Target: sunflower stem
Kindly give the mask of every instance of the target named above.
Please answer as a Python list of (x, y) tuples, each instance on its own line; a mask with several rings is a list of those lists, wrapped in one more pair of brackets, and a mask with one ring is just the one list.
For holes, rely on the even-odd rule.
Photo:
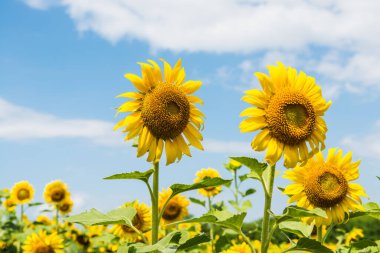
[(250, 238), (247, 236), (240, 230), (240, 234), (245, 242), (247, 243), (251, 250), (251, 253), (256, 253), (256, 251), (254, 247), (251, 242)]
[(154, 162), (153, 165), (154, 165), (153, 184), (153, 188), (152, 207), (152, 244), (153, 244), (157, 243), (158, 239), (159, 221), (158, 199), (159, 191), (159, 162)]
[(263, 218), (262, 224), (261, 239), (261, 252), (263, 253), (267, 253), (271, 239), (269, 234), (270, 218), (270, 212), (272, 199), (273, 187), (274, 183), (275, 165), (271, 166), (270, 165), (269, 180), (268, 184), (266, 187), (264, 182), (262, 182), (264, 188), (265, 196), (265, 200)]
[[(213, 224), (210, 223), (210, 240), (211, 248), (211, 252), (214, 252), (214, 228)], [(213, 210), (212, 205), (211, 197), (209, 195), (208, 197), (208, 203), (209, 211), (212, 211)]]
[(23, 226), (24, 222), (23, 224), (24, 209), (24, 204), (21, 204), (21, 212), (20, 216), (21, 214), (20, 219), (20, 230), (23, 231)]
[(329, 227), (326, 233), (321, 242), (323, 244), (324, 244), (328, 237), (331, 232), (335, 226), (335, 225), (333, 222)]
[(238, 187), (237, 174), (237, 170), (234, 170), (234, 179), (235, 191), (234, 196), (235, 194), (235, 200), (237, 205), (239, 206), (239, 191)]
[(317, 227), (317, 240), (323, 244), (322, 239), (322, 226), (318, 226), (320, 227)]
[(59, 208), (57, 204), (56, 206), (56, 229), (58, 235), (59, 233)]

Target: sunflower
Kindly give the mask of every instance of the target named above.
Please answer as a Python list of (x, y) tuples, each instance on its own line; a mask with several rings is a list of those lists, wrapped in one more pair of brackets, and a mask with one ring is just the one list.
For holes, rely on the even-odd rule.
[(223, 253), (250, 253), (252, 252), (250, 247), (244, 242), (241, 244), (235, 244), (231, 246), (231, 247), (224, 251), (221, 252)]
[(57, 206), (59, 211), (60, 211), (60, 213), (64, 215), (69, 214), (72, 210), (74, 204), (71, 198), (69, 197), (68, 197), (65, 199)]
[(173, 68), (166, 62), (162, 60), (164, 64), (164, 72), (163, 74), (158, 64), (151, 60), (147, 61), (151, 64), (143, 63), (139, 63), (142, 71), (142, 78), (133, 74), (126, 74), (125, 77), (130, 80), (137, 90), (136, 92), (127, 92), (117, 96), (132, 99), (123, 104), (117, 109), (118, 113), (123, 112), (129, 112), (130, 114), (115, 125), (115, 130), (122, 127), (127, 134), (125, 140), (129, 140), (138, 136), (137, 154), (138, 158), (148, 152), (147, 162), (156, 162), (160, 160), (164, 148), (165, 148), (167, 165), (180, 160), (183, 154), (191, 156), (190, 150), (184, 136), (193, 147), (203, 150), (203, 147), (200, 141), (204, 139), (199, 131), (203, 126), (203, 122), (204, 114), (193, 104), (198, 103), (203, 104), (203, 101), (192, 94), (201, 87), (201, 81), (191, 81), (184, 82), (185, 78), (185, 72), (181, 65), (180, 59)]
[(360, 238), (363, 238), (364, 236), (363, 230), (360, 228), (355, 228), (355, 226), (352, 230), (345, 235), (345, 245), (350, 245), (351, 241), (355, 241)]
[(52, 220), (48, 217), (44, 215), (40, 215), (36, 218), (36, 222), (40, 223), (44, 225), (50, 225), (52, 224)]
[(290, 67), (286, 68), (282, 63), (278, 62), (278, 66), (269, 66), (269, 76), (263, 73), (255, 73), (264, 91), (256, 89), (246, 91), (246, 95), (241, 99), (254, 106), (245, 110), (239, 115), (249, 117), (241, 122), (240, 126), (241, 132), (250, 132), (262, 130), (253, 140), (251, 144), (252, 148), (256, 151), (263, 151), (267, 149), (265, 159), (272, 166), (284, 155), (284, 165), (288, 168), (293, 168), (299, 162), (304, 162), (315, 153), (319, 150), (325, 148), (324, 141), (326, 136), (327, 128), (326, 124), (322, 117), (331, 104), (331, 102), (326, 102), (322, 96), (321, 89), (315, 82), (315, 79), (301, 72), (297, 76), (297, 71)]
[[(188, 214), (188, 209), (187, 207), (189, 206), (190, 202), (186, 197), (182, 196), (179, 193), (172, 198), (170, 200), (166, 206), (162, 216), (162, 221), (163, 219), (164, 224), (169, 224), (174, 222), (183, 220)], [(160, 211), (161, 211), (164, 205), (171, 195), (172, 194), (172, 190), (173, 189), (169, 188), (168, 189), (163, 191), (159, 193), (159, 200), (158, 207)]]
[[(135, 201), (136, 202), (128, 203), (124, 204), (124, 207), (132, 206), (136, 210), (136, 214), (132, 221), (133, 226), (138, 230), (142, 232), (146, 232), (151, 229), (152, 222), (151, 215), (151, 209), (146, 204)], [(139, 234), (134, 230), (130, 227), (126, 225), (117, 224), (112, 227), (110, 231), (113, 234), (119, 237), (124, 239), (129, 242), (137, 242), (140, 238)]]
[(17, 204), (16, 203), (13, 199), (14, 198), (8, 198), (2, 203), (4, 208), (9, 212), (14, 212), (16, 209)]
[(328, 155), (325, 162), (322, 152), (318, 152), (314, 157), (309, 159), (306, 165), (302, 167), (298, 166), (294, 169), (285, 172), (284, 178), (294, 181), (294, 183), (287, 186), (283, 193), (291, 196), (288, 203), (297, 202), (298, 206), (303, 207), (307, 209), (320, 208), (325, 210), (328, 218), (317, 217), (313, 218), (307, 218), (308, 223), (315, 221), (316, 226), (329, 225), (332, 223), (342, 223), (345, 218), (345, 213), (352, 211), (364, 210), (361, 204), (360, 196), (367, 197), (362, 186), (358, 184), (349, 182), (358, 179), (359, 175), (359, 167), (360, 161), (352, 162), (352, 152), (342, 157), (342, 151), (335, 148), (328, 150)]
[(56, 204), (61, 204), (66, 199), (70, 197), (70, 193), (66, 184), (59, 180), (55, 180), (46, 185), (44, 193), (44, 198), (47, 203)]
[(24, 253), (64, 253), (63, 239), (58, 236), (57, 233), (53, 233), (49, 235), (47, 235), (46, 231), (45, 231), (40, 230), (38, 233), (34, 233), (28, 236), (22, 248)]
[(234, 173), (235, 172), (242, 167), (242, 164), (239, 162), (233, 159), (230, 159), (228, 163), (224, 164), (224, 167), (228, 170)]
[(25, 204), (31, 202), (34, 196), (34, 189), (32, 185), (29, 182), (25, 181), (21, 181), (17, 183), (12, 187), (10, 196), (16, 204)]
[[(210, 178), (214, 178), (218, 177), (219, 178), (221, 177), (218, 171), (212, 168), (208, 168), (206, 169), (202, 169), (196, 173), (196, 178), (194, 179), (194, 183), (200, 182), (201, 181), (205, 178), (207, 177)], [(207, 187), (202, 189), (200, 189), (197, 191), (202, 195), (206, 197), (211, 197), (216, 195), (220, 193), (222, 188), (221, 186), (216, 186), (211, 187)]]

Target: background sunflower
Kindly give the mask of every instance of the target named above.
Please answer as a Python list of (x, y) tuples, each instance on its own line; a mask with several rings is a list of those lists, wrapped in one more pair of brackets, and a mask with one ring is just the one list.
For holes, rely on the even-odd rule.
[(315, 218), (306, 218), (309, 223), (315, 221), (316, 226), (329, 225), (332, 223), (342, 223), (345, 218), (345, 214), (351, 211), (355, 211), (364, 210), (361, 204), (361, 196), (367, 197), (366, 193), (361, 185), (350, 182), (359, 178), (359, 167), (360, 161), (352, 162), (352, 152), (342, 157), (342, 150), (338, 150), (335, 148), (329, 150), (326, 161), (320, 151), (302, 167), (298, 166), (292, 170), (285, 171), (284, 178), (294, 181), (294, 183), (287, 186), (283, 193), (290, 196), (289, 203), (296, 202), (298, 206), (308, 209), (312, 209), (318, 207), (326, 211), (328, 218), (317, 217)]

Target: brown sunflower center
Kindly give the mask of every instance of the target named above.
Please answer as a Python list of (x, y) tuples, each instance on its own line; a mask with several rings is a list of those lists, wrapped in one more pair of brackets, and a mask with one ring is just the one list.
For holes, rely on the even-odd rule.
[(55, 252), (54, 248), (53, 248), (50, 246), (46, 245), (42, 245), (35, 249), (34, 253), (53, 253)]
[(180, 87), (171, 84), (161, 83), (145, 95), (142, 108), (141, 115), (145, 125), (156, 138), (164, 139), (165, 140), (170, 138), (173, 139), (182, 133), (189, 121), (190, 113), (190, 104), (185, 94), (178, 88)]
[[(132, 222), (133, 226), (139, 230), (141, 230), (142, 225), (143, 223), (139, 215), (137, 213), (132, 220)], [(122, 230), (127, 233), (134, 233), (135, 231), (130, 227), (126, 225), (122, 225)]]
[(62, 189), (57, 189), (53, 191), (51, 197), (54, 202), (58, 202), (62, 201), (65, 197), (65, 191)]
[(182, 208), (178, 205), (174, 203), (169, 203), (166, 208), (163, 214), (163, 219), (168, 220), (168, 221), (175, 220), (180, 216)]
[(59, 206), (59, 210), (63, 212), (67, 212), (70, 208), (70, 205), (65, 203), (66, 204), (63, 204)]
[(334, 168), (326, 166), (310, 172), (304, 181), (305, 191), (308, 199), (314, 206), (325, 208), (332, 207), (337, 204), (341, 202), (346, 196), (348, 189), (348, 183), (343, 174)]
[(28, 199), (30, 196), (30, 192), (26, 189), (22, 189), (18, 191), (17, 194), (17, 198), (22, 201), (23, 200)]
[(290, 145), (296, 145), (307, 139), (313, 132), (315, 125), (316, 117), (313, 105), (305, 95), (300, 92), (287, 89), (285, 89), (272, 96), (266, 111), (266, 118), (271, 135), (283, 143)]

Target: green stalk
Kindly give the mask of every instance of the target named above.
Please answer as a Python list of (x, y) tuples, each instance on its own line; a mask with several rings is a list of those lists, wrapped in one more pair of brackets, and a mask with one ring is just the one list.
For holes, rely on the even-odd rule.
[(237, 205), (239, 206), (239, 195), (238, 197), (239, 193), (238, 185), (237, 176), (237, 172), (238, 171), (234, 170), (234, 177), (235, 193), (235, 200)]
[(317, 241), (321, 242), (322, 244), (322, 226), (318, 226), (320, 227), (317, 227)]
[(274, 182), (275, 166), (270, 166), (269, 179), (267, 190), (264, 182), (262, 182), (262, 183), (264, 187), (265, 197), (265, 202), (264, 209), (262, 226), (261, 239), (261, 252), (263, 253), (267, 253), (271, 239), (269, 235), (270, 218), (270, 214), (272, 198), (273, 188)]
[(56, 206), (56, 229), (58, 235), (59, 233), (59, 208), (57, 204)]
[(333, 222), (329, 227), (326, 233), (321, 242), (323, 244), (324, 244), (332, 230), (335, 226), (335, 225)]
[(158, 215), (159, 215), (158, 205), (159, 185), (159, 162), (155, 162), (157, 163), (153, 163), (154, 167), (153, 182), (153, 189), (152, 208), (152, 244), (153, 244), (157, 243), (158, 239), (159, 221)]
[[(213, 224), (210, 223), (210, 236), (211, 242), (210, 240), (211, 246), (211, 252), (214, 252), (214, 228)], [(212, 205), (211, 198), (212, 197), (208, 196), (208, 201), (209, 211), (212, 211), (213, 210)]]
[(238, 233), (242, 236), (243, 240), (247, 243), (251, 250), (251, 253), (256, 253), (256, 251), (254, 247), (251, 242), (250, 238), (248, 237), (240, 230), (240, 233)]
[(23, 221), (24, 209), (24, 204), (21, 204), (21, 212), (20, 216), (21, 214), (20, 221), (20, 229), (22, 232), (24, 223)]

